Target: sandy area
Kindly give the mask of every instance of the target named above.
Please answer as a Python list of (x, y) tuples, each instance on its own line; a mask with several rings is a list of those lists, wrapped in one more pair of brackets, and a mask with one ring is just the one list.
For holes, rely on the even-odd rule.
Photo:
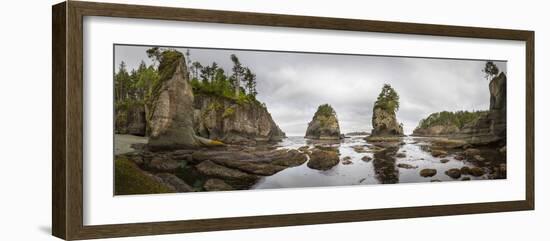
[(114, 138), (115, 143), (115, 147), (114, 149), (115, 155), (131, 152), (135, 150), (131, 146), (132, 144), (141, 143), (145, 144), (149, 141), (147, 137), (136, 136), (132, 135), (126, 135), (116, 134)]

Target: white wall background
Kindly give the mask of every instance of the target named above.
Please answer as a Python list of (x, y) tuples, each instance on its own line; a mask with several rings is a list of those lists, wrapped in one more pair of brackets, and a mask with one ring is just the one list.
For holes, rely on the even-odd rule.
[[(458, 240), (522, 240), (529, 237), (540, 239), (549, 236), (546, 229), (550, 220), (550, 188), (546, 187), (550, 181), (546, 170), (550, 168), (550, 162), (544, 155), (544, 149), (548, 143), (544, 135), (549, 133), (548, 120), (550, 109), (544, 106), (550, 99), (548, 95), (550, 74), (544, 67), (550, 65), (550, 30), (547, 23), (550, 19), (545, 1), (528, 0), (509, 2), (492, 0), (480, 1), (390, 1), (361, 1), (341, 0), (337, 1), (299, 0), (256, 1), (248, 0), (154, 1), (135, 0), (116, 2), (151, 3), (198, 8), (278, 13), (413, 22), (536, 30), (536, 132), (536, 150), (543, 150), (536, 153), (536, 210), (528, 212), (502, 213), (430, 218), (292, 227), (156, 236), (154, 240), (187, 240), (191, 241), (240, 240), (344, 240), (406, 239), (410, 240), (431, 239)], [(2, 193), (0, 197), (0, 240), (57, 240), (50, 235), (51, 229), (51, 64), (51, 5), (59, 1), (6, 1), (0, 10), (1, 25), (0, 92), (0, 179)], [(152, 240), (153, 236), (121, 239), (122, 240)]]

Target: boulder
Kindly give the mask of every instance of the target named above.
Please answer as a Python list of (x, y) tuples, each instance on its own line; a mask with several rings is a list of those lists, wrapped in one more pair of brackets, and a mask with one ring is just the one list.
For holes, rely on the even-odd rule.
[(311, 121), (308, 124), (306, 132), (305, 137), (310, 139), (325, 140), (338, 140), (342, 138), (336, 113), (332, 107), (327, 104), (319, 106)]
[(193, 192), (194, 190), (192, 187), (176, 176), (172, 174), (168, 173), (158, 173), (160, 174), (155, 174), (156, 177), (160, 178), (161, 181), (167, 186), (175, 192)]
[(230, 185), (238, 189), (247, 189), (258, 181), (259, 177), (255, 175), (250, 174), (237, 170), (226, 167), (215, 163), (209, 160), (206, 160), (195, 166), (198, 172), (208, 177), (221, 179)]
[(445, 174), (454, 179), (456, 179), (460, 178), (462, 174), (461, 175), (461, 170), (457, 168), (453, 168), (448, 170), (445, 172)]
[(440, 162), (442, 163), (446, 163), (450, 161), (449, 159), (441, 159)]
[(369, 156), (365, 156), (360, 159), (365, 162), (370, 162), (372, 159), (373, 158)]
[(404, 163), (400, 163), (396, 165), (398, 166), (396, 167), (407, 169), (415, 169), (419, 167), (417, 166), (416, 166)]
[(431, 150), (431, 153), (433, 157), (443, 157), (447, 156), (448, 152), (447, 154), (447, 151), (441, 150)]
[(436, 175), (437, 174), (437, 170), (435, 169), (422, 169), (420, 172), (420, 176), (425, 177), (431, 177)]
[(222, 180), (213, 178), (214, 179), (209, 179), (204, 183), (203, 188), (207, 191), (225, 191), (234, 190), (234, 188)]
[(479, 167), (472, 167), (471, 169), (470, 167), (469, 174), (476, 177), (478, 177), (484, 175), (485, 173), (484, 169)]
[(329, 150), (322, 150), (317, 148), (313, 150), (311, 156), (310, 154), (310, 159), (307, 164), (308, 167), (313, 169), (322, 170), (328, 170), (339, 163), (339, 156), (338, 152)]

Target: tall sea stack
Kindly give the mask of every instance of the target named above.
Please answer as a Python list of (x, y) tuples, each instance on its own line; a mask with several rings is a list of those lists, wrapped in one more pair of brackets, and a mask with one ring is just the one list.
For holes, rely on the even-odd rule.
[(396, 112), (399, 108), (399, 95), (395, 91), (389, 84), (385, 84), (374, 105), (373, 109), (372, 124), (373, 128), (369, 137), (367, 137), (367, 140), (375, 140), (376, 137), (398, 137), (403, 136), (403, 126), (399, 124), (396, 118)]
[(193, 127), (194, 116), (193, 115), (193, 107), (194, 97), (191, 84), (188, 77), (189, 75), (183, 54), (174, 50), (167, 50), (162, 52), (160, 63), (158, 69), (160, 77), (159, 84), (154, 88), (159, 88), (158, 96), (154, 102), (150, 124), (151, 128), (151, 135), (149, 141), (149, 146), (154, 149), (170, 149), (195, 147), (215, 143), (207, 139), (196, 136)]

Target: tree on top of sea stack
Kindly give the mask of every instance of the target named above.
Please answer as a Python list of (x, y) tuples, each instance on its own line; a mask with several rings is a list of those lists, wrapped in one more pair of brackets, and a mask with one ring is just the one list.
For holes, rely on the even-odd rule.
[(310, 139), (327, 140), (337, 140), (341, 139), (341, 136), (337, 116), (335, 110), (328, 104), (324, 104), (319, 106), (311, 122), (309, 122), (305, 137)]
[(388, 84), (384, 84), (384, 85), (374, 105), (373, 112), (372, 123), (373, 129), (370, 136), (403, 136), (403, 126), (397, 122), (396, 113), (399, 108), (399, 96), (397, 92)]

